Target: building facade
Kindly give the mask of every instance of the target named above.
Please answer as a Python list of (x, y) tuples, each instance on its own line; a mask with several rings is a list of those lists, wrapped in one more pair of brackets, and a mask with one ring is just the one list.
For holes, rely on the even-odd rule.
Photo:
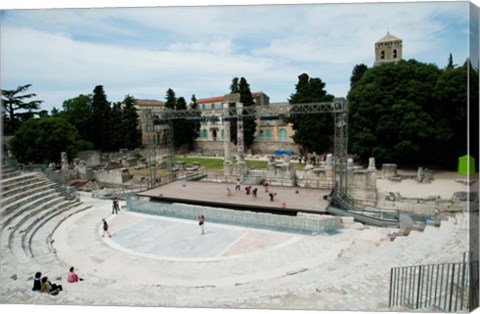
[[(159, 100), (155, 100), (135, 99), (135, 105), (139, 118), (139, 123), (141, 131), (142, 141), (143, 146), (154, 143), (157, 145), (161, 144), (164, 136), (162, 131), (158, 130), (148, 130), (149, 125), (148, 120), (152, 117), (148, 117), (150, 112), (160, 111), (164, 109), (165, 103)], [(153, 138), (149, 137), (153, 135)]]
[[(257, 116), (256, 121), (257, 125), (254, 143), (251, 148), (252, 153), (272, 153), (276, 150), (283, 149), (292, 150), (293, 148), (296, 152), (296, 146), (293, 141), (292, 137), (294, 132), (291, 124), (287, 124), (282, 119), (274, 120), (265, 120)], [(223, 142), (225, 137), (224, 122), (220, 119), (211, 119), (207, 122), (201, 124), (199, 135), (196, 142), (199, 150), (206, 154), (221, 154), (223, 150)], [(223, 95), (216, 97), (197, 99), (198, 108), (203, 111), (207, 112), (211, 110), (217, 110), (226, 109), (228, 105)], [(276, 104), (270, 104), (268, 96), (262, 92), (252, 93), (254, 101), (257, 106), (273, 106)]]

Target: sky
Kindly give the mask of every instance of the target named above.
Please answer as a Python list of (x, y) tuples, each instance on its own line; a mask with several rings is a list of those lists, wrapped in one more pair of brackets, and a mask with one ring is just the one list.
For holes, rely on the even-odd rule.
[[(22, 6), (22, 1), (4, 0), (0, 6), (0, 74), (0, 88), (10, 90), (25, 84), (33, 84), (28, 91), (37, 94), (36, 99), (44, 101), (40, 109), (62, 108), (62, 102), (82, 94), (91, 94), (96, 85), (103, 85), (108, 100), (113, 102), (122, 101), (127, 94), (139, 99), (165, 100), (167, 89), (172, 88), (178, 97), (184, 97), (188, 102), (194, 93), (197, 99), (229, 94), (232, 77), (245, 77), (252, 92), (264, 91), (272, 102), (286, 102), (295, 89), (299, 74), (306, 73), (323, 81), (327, 92), (337, 97), (346, 97), (349, 89), (351, 73), (355, 65), (362, 63), (372, 68), (374, 61), (374, 44), (388, 32), (403, 40), (403, 58), (445, 66), (451, 52), (455, 63), (462, 65), (468, 55), (469, 21), (469, 2), (331, 3), (312, 1), (302, 5), (300, 1), (236, 1), (234, 5), (217, 5), (223, 1), (114, 1), (115, 4), (101, 0), (95, 1), (38, 1)], [(22, 9), (29, 8), (58, 8), (54, 9)], [(278, 3), (265, 5), (257, 3)]]

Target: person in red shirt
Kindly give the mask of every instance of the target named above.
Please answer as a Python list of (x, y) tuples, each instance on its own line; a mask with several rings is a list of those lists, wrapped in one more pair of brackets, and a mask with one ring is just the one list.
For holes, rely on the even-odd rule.
[(74, 267), (72, 266), (67, 276), (67, 281), (70, 283), (74, 283), (80, 281), (78, 280), (83, 281), (82, 277), (81, 279), (76, 273), (75, 274)]

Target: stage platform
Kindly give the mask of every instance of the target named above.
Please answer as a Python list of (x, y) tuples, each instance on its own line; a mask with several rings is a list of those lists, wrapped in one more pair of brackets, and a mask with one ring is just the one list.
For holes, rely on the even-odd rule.
[[(137, 194), (138, 196), (149, 197), (152, 201), (167, 202), (174, 202), (209, 206), (243, 210), (281, 214), (294, 215), (298, 212), (317, 213), (325, 213), (329, 202), (323, 199), (324, 195), (330, 193), (330, 190), (324, 189), (319, 189), (291, 187), (270, 186), (268, 190), (277, 194), (271, 202), (270, 197), (265, 191), (263, 186), (252, 186), (252, 190), (258, 187), (257, 198), (253, 198), (251, 194), (246, 196), (245, 185), (242, 185), (240, 191), (235, 191), (235, 184), (195, 181), (187, 181), (181, 180), (160, 186)], [(227, 187), (230, 189), (231, 193), (228, 193)]]

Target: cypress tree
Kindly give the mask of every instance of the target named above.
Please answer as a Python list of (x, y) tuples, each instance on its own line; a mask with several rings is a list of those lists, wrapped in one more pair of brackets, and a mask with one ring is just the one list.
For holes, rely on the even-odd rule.
[(102, 85), (97, 85), (93, 91), (92, 108), (92, 125), (94, 128), (91, 139), (95, 149), (103, 151), (107, 151), (109, 148), (109, 144), (111, 140), (110, 135), (110, 112), (111, 108), (106, 96)]

